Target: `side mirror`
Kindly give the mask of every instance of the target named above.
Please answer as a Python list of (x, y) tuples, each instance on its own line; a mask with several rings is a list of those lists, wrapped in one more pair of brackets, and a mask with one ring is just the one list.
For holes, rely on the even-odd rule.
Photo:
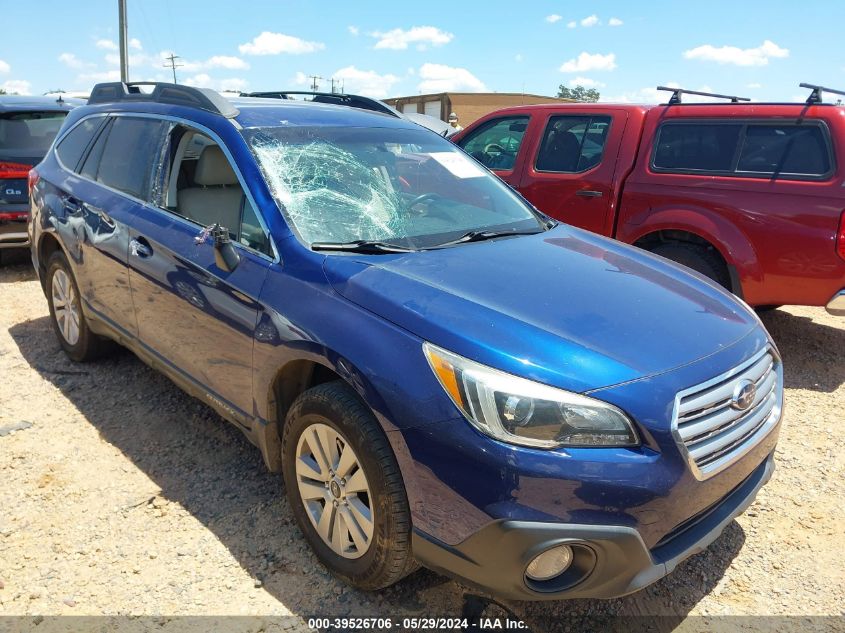
[(211, 228), (211, 236), (213, 240), (213, 244), (215, 256), (215, 262), (217, 267), (227, 272), (232, 272), (239, 264), (240, 260), (240, 256), (231, 241), (228, 229), (217, 224)]

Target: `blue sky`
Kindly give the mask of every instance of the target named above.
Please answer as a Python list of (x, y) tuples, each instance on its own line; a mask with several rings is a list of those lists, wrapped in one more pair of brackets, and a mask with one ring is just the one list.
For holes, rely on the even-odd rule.
[[(845, 22), (845, 3), (837, 0), (805, 0), (801, 2), (716, 0), (697, 4), (672, 1), (627, 2), (606, 0), (501, 2), (421, 0), (417, 2), (266, 0), (237, 2), (214, 0), (128, 0), (131, 49), (130, 80), (171, 80), (162, 58), (171, 52), (181, 56), (178, 81), (218, 89), (308, 89), (312, 73), (323, 77), (319, 88), (328, 90), (331, 76), (343, 82), (345, 90), (383, 97), (453, 90), (555, 94), (559, 84), (579, 83), (599, 88), (604, 100), (654, 102), (658, 83), (750, 96), (756, 100), (792, 100), (807, 93), (796, 86), (803, 80), (845, 89), (845, 58), (832, 50)], [(38, 3), (6, 2), (2, 12), (6, 27), (0, 44), (0, 88), (36, 95), (52, 89), (87, 90), (94, 82), (117, 79), (117, 0), (80, 0), (75, 3), (42, 0)], [(34, 12), (50, 19), (33, 19)]]

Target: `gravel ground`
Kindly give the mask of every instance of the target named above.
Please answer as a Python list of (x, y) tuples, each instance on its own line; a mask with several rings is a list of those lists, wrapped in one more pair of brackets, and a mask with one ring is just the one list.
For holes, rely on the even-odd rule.
[[(257, 450), (233, 427), (127, 352), (93, 364), (74, 365), (62, 354), (50, 328), (46, 302), (25, 257), (0, 270), (0, 615), (181, 615), (204, 614), (229, 615), (459, 615), (468, 591), (456, 583), (424, 569), (380, 594), (359, 593), (336, 580), (318, 564), (299, 535), (278, 476), (266, 473)], [(774, 478), (746, 513), (738, 518), (708, 550), (684, 562), (673, 574), (639, 593), (620, 600), (506, 604), (512, 612), (542, 631), (554, 620), (571, 616), (618, 615), (669, 616), (673, 626), (689, 615), (845, 615), (845, 574), (841, 556), (845, 539), (845, 497), (843, 493), (845, 382), (845, 323), (816, 308), (783, 308), (763, 316), (785, 357), (787, 405)], [(824, 621), (840, 629), (845, 617)]]

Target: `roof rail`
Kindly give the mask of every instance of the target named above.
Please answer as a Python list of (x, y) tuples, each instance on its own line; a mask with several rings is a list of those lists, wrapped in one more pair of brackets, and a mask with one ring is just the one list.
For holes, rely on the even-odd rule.
[[(109, 82), (95, 85), (91, 92), (88, 101), (89, 105), (95, 104), (132, 101), (137, 102), (148, 102), (193, 107), (229, 118), (237, 116), (239, 112), (231, 103), (214, 90), (161, 82)], [(152, 92), (142, 92), (140, 86), (153, 86)]]
[(734, 103), (737, 103), (741, 101), (751, 101), (750, 98), (698, 91), (689, 90), (680, 88), (667, 87), (658, 85), (657, 90), (662, 91), (669, 91), (673, 93), (667, 105), (678, 105), (682, 103), (682, 95), (685, 94), (710, 97), (723, 99), (727, 99)]
[(798, 87), (811, 89), (812, 91), (806, 101), (807, 105), (819, 104), (823, 103), (823, 93), (825, 92), (845, 96), (845, 91), (838, 90), (818, 85), (806, 83), (800, 83)]
[(253, 97), (283, 99), (289, 99), (293, 96), (301, 95), (313, 97), (312, 101), (322, 103), (348, 106), (378, 112), (399, 118), (399, 113), (388, 105), (375, 99), (359, 95), (303, 91), (269, 91), (265, 92), (241, 92), (240, 97)]

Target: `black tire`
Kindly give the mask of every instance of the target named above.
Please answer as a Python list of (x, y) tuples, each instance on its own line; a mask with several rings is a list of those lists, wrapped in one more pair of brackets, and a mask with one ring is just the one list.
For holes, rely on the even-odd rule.
[(685, 266), (707, 277), (731, 292), (732, 286), (727, 268), (720, 255), (711, 247), (691, 243), (679, 242), (666, 242), (657, 245), (651, 249), (653, 253)]
[[(57, 338), (62, 348), (69, 358), (78, 362), (87, 362), (103, 356), (114, 350), (114, 343), (110, 340), (93, 333), (90, 329), (81, 307), (81, 297), (77, 283), (66, 258), (62, 251), (57, 251), (52, 254), (47, 263), (46, 282), (46, 292), (50, 315), (50, 320)], [(68, 277), (78, 303), (79, 333), (78, 340), (71, 344), (64, 336), (57, 320), (52, 290), (53, 278), (60, 269)]]
[[(411, 550), (411, 523), (409, 506), (403, 480), (391, 447), (383, 431), (371, 412), (361, 401), (350, 387), (341, 381), (333, 381), (307, 390), (298, 397), (287, 414), (282, 439), (283, 475), (288, 499), (299, 527), (320, 562), (335, 575), (358, 589), (372, 591), (392, 585), (417, 568)], [(374, 534), (365, 553), (358, 558), (350, 559), (337, 554), (322, 539), (312, 524), (299, 491), (296, 471), (297, 449), (300, 437), (309, 426), (316, 423), (327, 425), (337, 431), (353, 450), (370, 486), (370, 501), (374, 517)]]

